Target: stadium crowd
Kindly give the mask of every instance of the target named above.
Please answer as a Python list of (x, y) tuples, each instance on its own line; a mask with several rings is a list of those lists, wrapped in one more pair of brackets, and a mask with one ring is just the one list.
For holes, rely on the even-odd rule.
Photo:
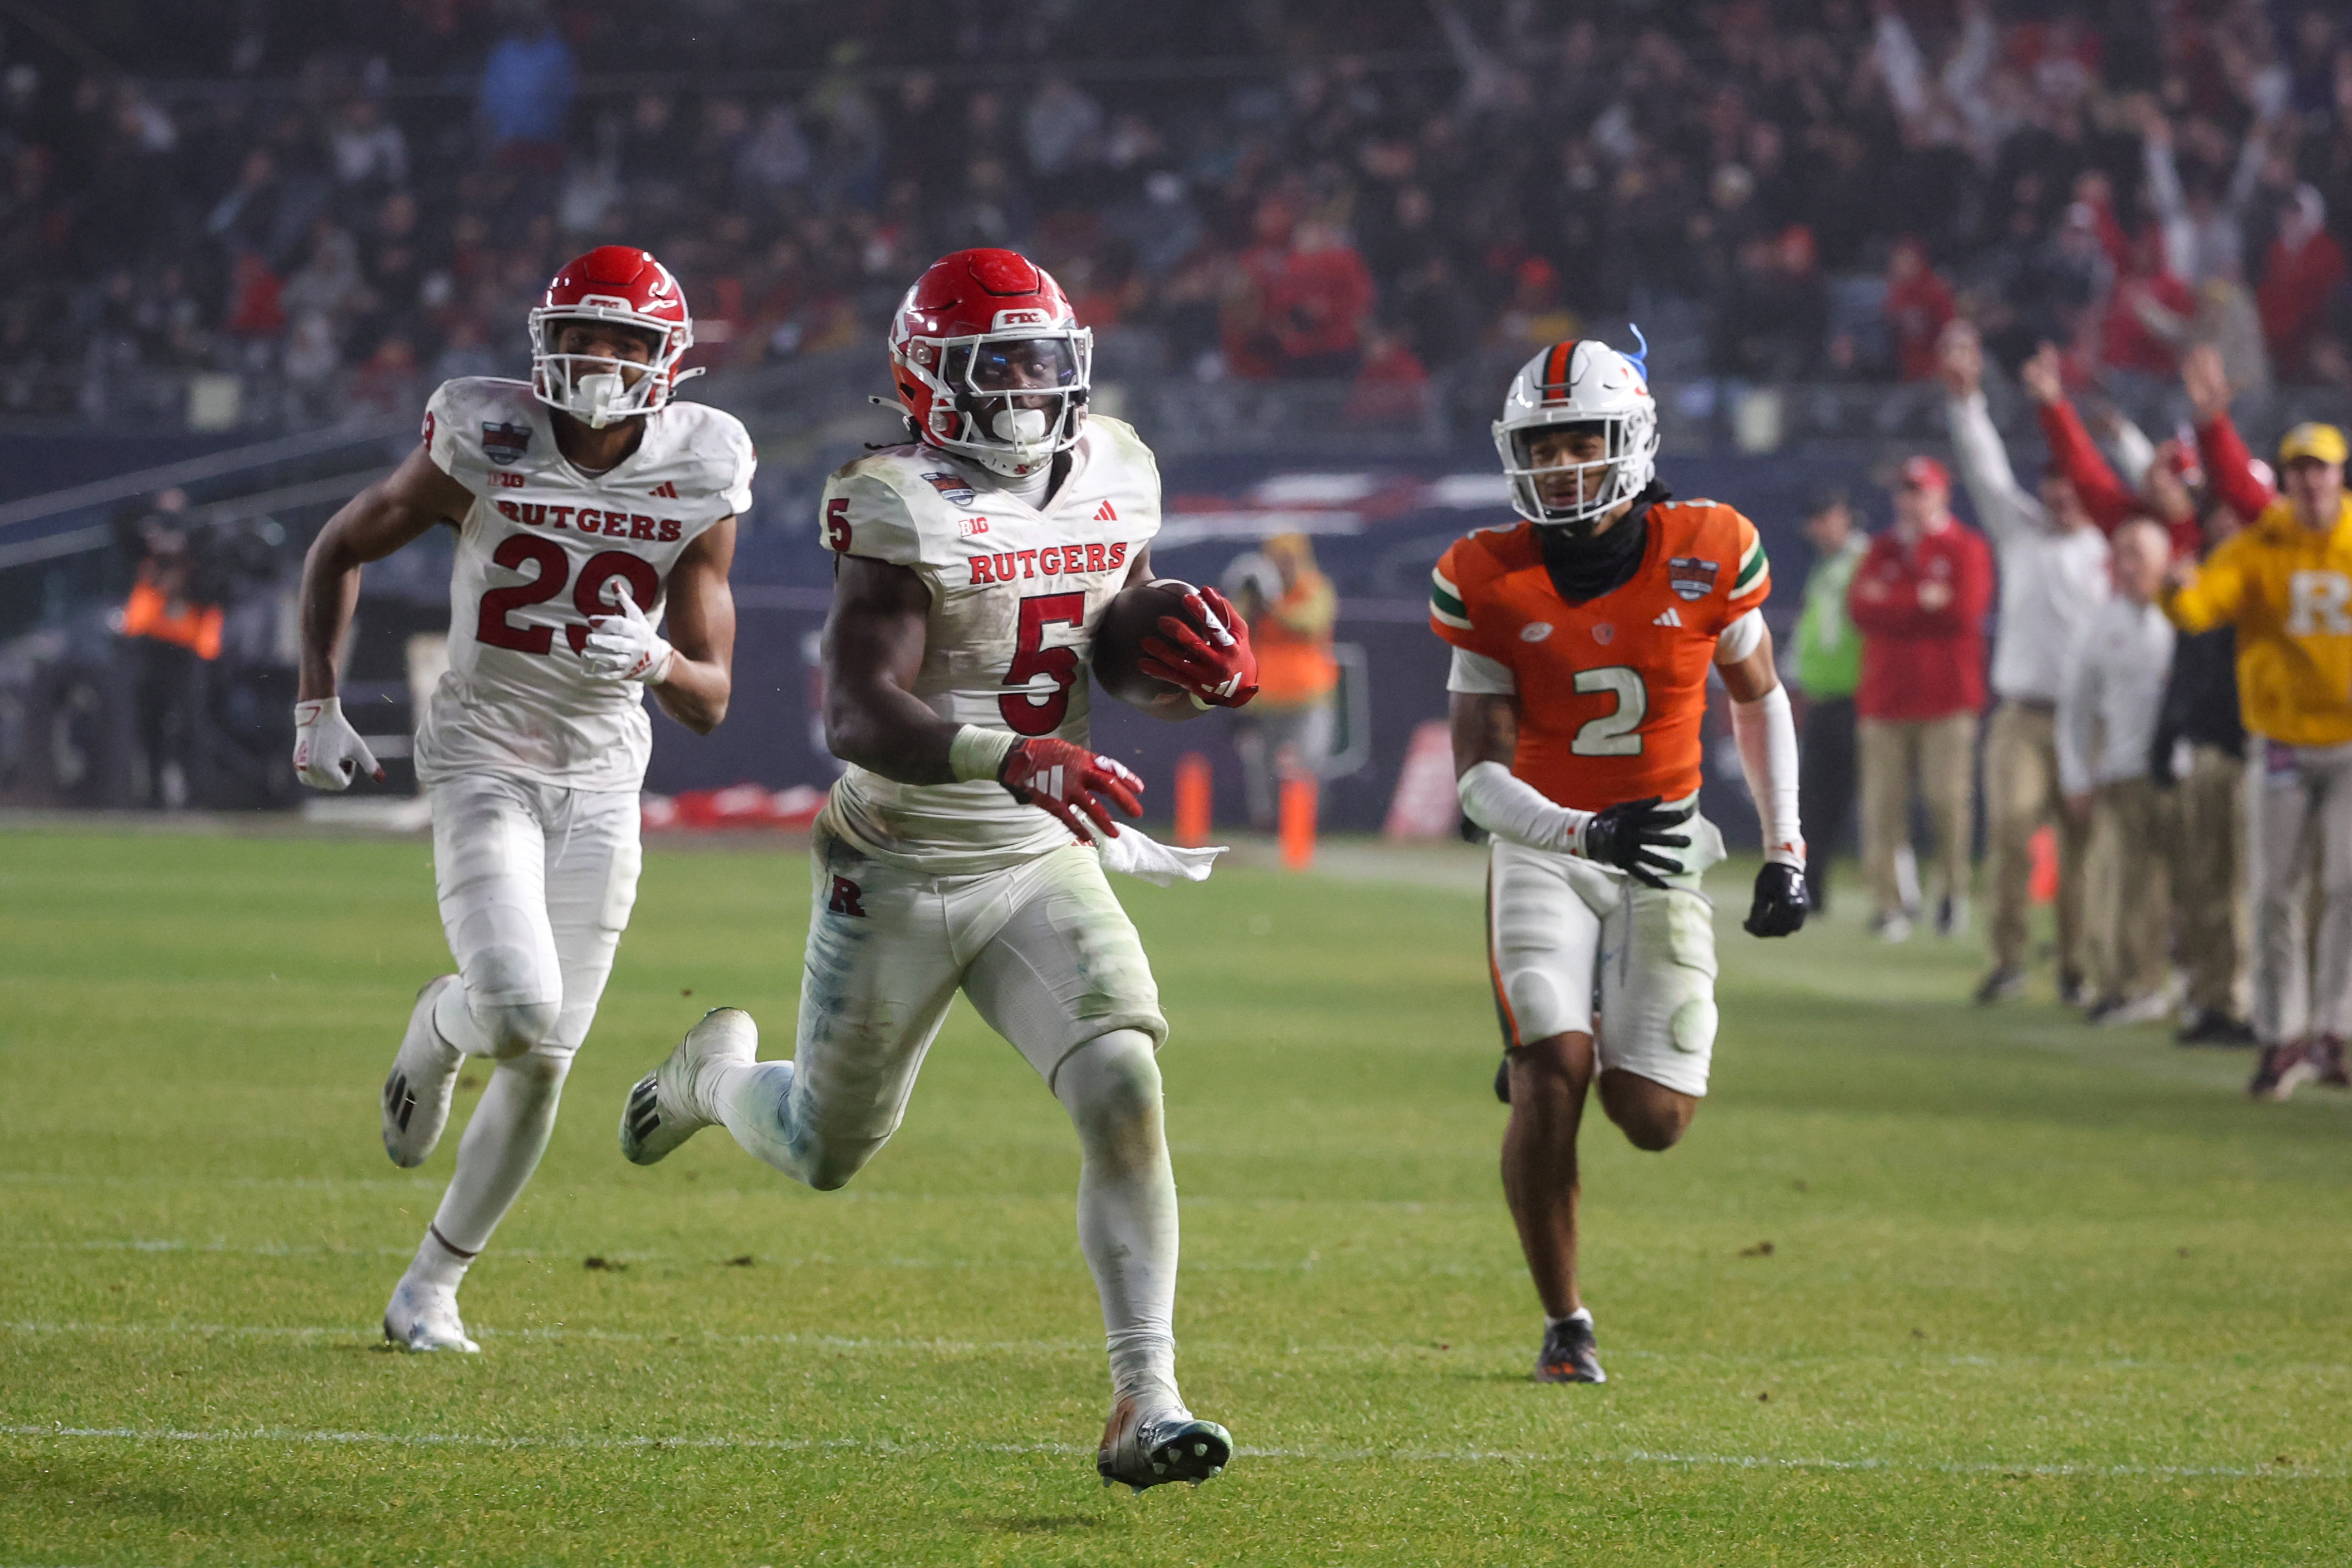
[(1508, 367), (1540, 343), (1638, 311), (1692, 319), (1715, 374), (1755, 381), (1928, 378), (1945, 322), (1972, 319), (2004, 364), (2053, 340), (2073, 384), (2168, 383), (2189, 342), (2218, 342), (2234, 383), (2254, 395), (2277, 379), (2352, 385), (2352, 28), (2336, 7), (2297, 0), (2095, 0), (2074, 7), (1965, 0), (1762, 0), (1557, 7), (1417, 0), (1151, 8), (905, 1), (808, 12), (708, 0), (686, 25), (619, 4), (408, 0), (366, 7), (198, 1), (132, 28), (89, 14), (112, 69), (14, 37), (0, 65), (1, 411), (116, 410), (142, 371), (241, 377), (247, 420), (413, 405), (430, 381), (518, 364), (521, 308), (559, 260), (597, 239), (648, 243), (685, 277), (709, 363), (756, 363), (869, 340), (919, 260), (964, 244), (1018, 244), (1058, 273), (1088, 321), (1144, 346), (1163, 374), (1355, 381), (1361, 417), (1391, 417), (1451, 366)]

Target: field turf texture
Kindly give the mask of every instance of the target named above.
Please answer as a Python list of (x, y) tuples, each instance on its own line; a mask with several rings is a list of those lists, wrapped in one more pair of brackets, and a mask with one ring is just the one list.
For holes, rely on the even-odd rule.
[(393, 1354), (378, 1342), (381, 1307), (446, 1183), (470, 1091), (425, 1168), (397, 1172), (378, 1145), (376, 1095), (417, 985), (447, 966), (423, 840), (148, 834), (51, 827), (0, 833), (0, 1564), (537, 1563), (2344, 1563), (2352, 1552), (2352, 1100), (2315, 1089), (2283, 1108), (2247, 1100), (2247, 1053), (2181, 1050), (2160, 1027), (2095, 1031), (2040, 999), (1989, 1011), (1965, 1003), (1982, 960), (1974, 942), (1868, 942), (1852, 893), (1826, 926), (1773, 944), (1738, 935), (1746, 873), (1718, 875), (1724, 1026), (1712, 1094), (1682, 1148), (1645, 1156), (1588, 1116), (1586, 1279), (1611, 1383), (1563, 1389), (1527, 1379), (1542, 1327), (1501, 1200), (1475, 854), (1335, 847), (1317, 875), (1229, 866), (1203, 887), (1118, 883), (1151, 952), (1175, 1032), (1162, 1058), (1184, 1227), (1179, 1364), (1192, 1405), (1234, 1430), (1242, 1457), (1207, 1487), (1103, 1490), (1092, 1469), (1107, 1396), (1097, 1307), (1074, 1237), (1075, 1140), (1045, 1089), (961, 1004), (929, 1060), (903, 1131), (846, 1191), (809, 1194), (709, 1132), (653, 1171), (620, 1160), (614, 1128), (625, 1089), (709, 1005), (744, 1005), (788, 1055), (806, 908), (805, 857), (791, 848), (652, 848), (635, 919), (544, 1167), (464, 1291), (479, 1358)]

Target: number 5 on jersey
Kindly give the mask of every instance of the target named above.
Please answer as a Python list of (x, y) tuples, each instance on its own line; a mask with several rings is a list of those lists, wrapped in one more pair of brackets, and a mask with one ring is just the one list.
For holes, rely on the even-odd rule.
[[(1055, 625), (1083, 627), (1086, 611), (1086, 595), (1082, 591), (1030, 596), (1020, 601), (1016, 647), (1003, 683), (1014, 689), (1000, 697), (1000, 710), (1009, 729), (1023, 736), (1044, 736), (1058, 729), (1066, 716), (1071, 689), (1080, 678), (1078, 649), (1071, 645), (1045, 646), (1046, 628)], [(1051, 684), (1041, 687), (1040, 678)]]

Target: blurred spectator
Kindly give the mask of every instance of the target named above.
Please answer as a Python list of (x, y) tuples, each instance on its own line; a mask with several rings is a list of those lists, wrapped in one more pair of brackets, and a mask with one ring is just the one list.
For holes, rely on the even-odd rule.
[[(2242, 712), (2257, 781), (2246, 790), (2246, 852), (2254, 922), (2251, 1022), (2264, 1053), (2249, 1089), (2259, 1098), (2284, 1099), (2311, 1077), (2345, 1083), (2345, 1040), (2352, 1032), (2352, 501), (2345, 494), (2346, 438), (2337, 427), (2309, 423), (2292, 429), (2279, 446), (2282, 493), (2199, 566), (2179, 568), (2163, 590), (2162, 606), (2178, 629), (2193, 633), (2233, 626)], [(2315, 943), (2305, 924), (2315, 897), (2320, 912)]]
[(1829, 909), (1829, 863), (1849, 847), (1858, 783), (1854, 695), (1861, 679), (1862, 638), (1846, 608), (1853, 578), (1867, 549), (1867, 541), (1855, 525), (1845, 492), (1833, 489), (1815, 497), (1808, 507), (1801, 529), (1815, 555), (1803, 588), (1803, 606), (1794, 635), (1794, 677), (1807, 706), (1801, 755), (1800, 816), (1809, 842), (1806, 872), (1809, 902), (1816, 911)]
[(1260, 695), (1240, 714), (1234, 742), (1244, 763), (1248, 811), (1253, 827), (1270, 832), (1278, 823), (1280, 783), (1292, 777), (1318, 778), (1332, 747), (1339, 668), (1330, 647), (1339, 608), (1335, 588), (1316, 565), (1311, 542), (1306, 534), (1291, 533), (1269, 537), (1258, 552), (1237, 558), (1225, 574), (1235, 606), (1244, 616), (1258, 658)]
[[(2060, 356), (2053, 344), (2044, 343), (2021, 369), (2020, 381), (2034, 405), (2049, 451), (2052, 471), (2067, 482), (2082, 510), (2101, 531), (2109, 534), (2133, 517), (2149, 516), (2167, 528), (2175, 553), (2196, 555), (2202, 539), (2192, 485), (2203, 479), (2194, 445), (2177, 438), (2150, 448), (2141, 465), (2137, 487), (2120, 479), (2095, 445), (2063, 391)], [(2147, 438), (2136, 427), (2118, 421), (2119, 445), (2144, 446)]]
[(506, 36), (492, 48), (483, 68), (477, 103), (492, 150), (531, 168), (560, 169), (568, 111), (578, 84), (574, 57), (551, 17), (541, 16), (536, 23)]
[(2109, 370), (2168, 384), (2178, 368), (2179, 348), (2198, 308), (2194, 293), (2167, 267), (2161, 236), (2152, 226), (2131, 243), (2124, 276), (2116, 281), (2099, 330), (2103, 364)]
[[(2059, 700), (2083, 628), (2107, 594), (2109, 548), (2063, 470), (2053, 464), (2032, 494), (2019, 484), (1981, 391), (1982, 353), (1973, 330), (1960, 322), (1946, 331), (1939, 360), (1956, 457), (1979, 521), (1998, 553), (1999, 625), (1990, 670), (1995, 706), (1987, 725), (1983, 760), (1989, 841), (1992, 862), (1991, 967), (1978, 989), (1978, 1001), (1989, 1004), (2021, 994), (2025, 983), (2033, 837), (2047, 825), (2057, 839), (2059, 991), (2073, 1000), (2084, 975), (2084, 923), (2085, 822), (2063, 809)], [(2046, 347), (2037, 360), (2040, 376), (2055, 378), (2056, 352)]]
[(2084, 954), (2094, 997), (2085, 1016), (2093, 1022), (2119, 1026), (2156, 1021), (2170, 1011), (2170, 910), (2166, 848), (2179, 831), (2170, 801), (2148, 775), (2147, 763), (2174, 647), (2174, 630), (2154, 601), (2172, 552), (2164, 529), (2140, 518), (2120, 527), (2114, 535), (2114, 597), (2096, 607), (2077, 629), (2057, 714), (2058, 763), (2068, 817), (2090, 834), (2084, 902)]
[(1897, 373), (1903, 381), (1924, 381), (1937, 374), (1937, 342), (1955, 312), (1954, 294), (1948, 283), (1934, 271), (1922, 244), (1907, 237), (1897, 242), (1890, 257), (1884, 311), (1895, 350)]
[(2347, 268), (2344, 249), (2326, 227), (2326, 203), (2314, 185), (2297, 185), (2292, 205), (2282, 214), (2264, 266), (2257, 300), (2263, 335), (2277, 373), (2290, 381), (2301, 380), (2311, 371), (2311, 348), (2326, 329), (2331, 299), (2345, 286)]
[(1328, 380), (1350, 378), (1361, 364), (1363, 331), (1370, 319), (1375, 293), (1371, 277), (1362, 259), (1336, 223), (1311, 219), (1297, 225), (1289, 254), (1267, 282), (1264, 307), (1278, 357), (1279, 373), (1286, 377)]
[(185, 495), (174, 489), (157, 497), (157, 513), (140, 526), (143, 553), (118, 625), (129, 667), (134, 727), (143, 773), (142, 803), (160, 810), (186, 805), (196, 770), (200, 727), (206, 707), (205, 669), (221, 653), (224, 612), (220, 605), (197, 602), (193, 594), (194, 567), (185, 531), (175, 525), (186, 504)]
[(1889, 942), (1908, 937), (1916, 910), (1907, 906), (1898, 872), (1898, 851), (1909, 842), (1909, 817), (1915, 790), (1927, 812), (1936, 841), (1937, 930), (1950, 935), (1965, 929), (1969, 873), (1975, 738), (1984, 698), (1982, 626), (1993, 591), (1993, 564), (1984, 539), (1950, 515), (1948, 473), (1934, 458), (1916, 456), (1902, 465), (1894, 491), (1895, 525), (1874, 537), (1854, 575), (1847, 607), (1863, 637), (1862, 678), (1856, 692), (1864, 869), (1875, 907), (1873, 931)]
[(1427, 418), (1431, 392), (1428, 371), (1400, 335), (1375, 326), (1366, 333), (1364, 357), (1349, 395), (1345, 416), (1352, 425), (1413, 426)]
[[(2236, 682), (2234, 630), (2223, 625), (2203, 633), (2179, 633), (2149, 753), (2149, 775), (2170, 795), (2176, 828), (2169, 868), (2180, 964), (2187, 975), (2183, 1026), (2176, 1037), (2184, 1045), (2237, 1046), (2252, 1043), (2252, 1030), (2243, 1022), (2247, 942), (2243, 795), (2245, 743)], [(2217, 502), (2206, 510), (2207, 554), (2240, 529), (2235, 511)]]

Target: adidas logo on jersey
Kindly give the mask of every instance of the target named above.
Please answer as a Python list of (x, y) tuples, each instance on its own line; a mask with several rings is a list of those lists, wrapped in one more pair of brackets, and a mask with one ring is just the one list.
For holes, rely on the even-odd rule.
[(1094, 515), (1093, 521), (1118, 521), (1118, 516), (1110, 500), (1106, 499)]
[(1683, 626), (1677, 612), (1674, 607), (1668, 607), (1651, 623), (1654, 626), (1676, 627)]
[(679, 499), (675, 481), (665, 481), (654, 488), (650, 493), (654, 496), (670, 499)]

